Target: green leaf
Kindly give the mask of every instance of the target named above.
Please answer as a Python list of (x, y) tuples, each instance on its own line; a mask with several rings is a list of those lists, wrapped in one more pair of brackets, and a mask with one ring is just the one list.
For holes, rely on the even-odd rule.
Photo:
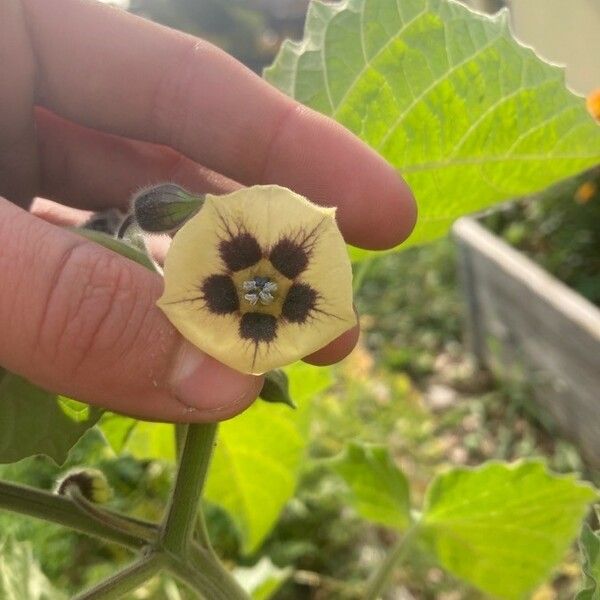
[(72, 400), (44, 390), (30, 383), (17, 375), (7, 372), (0, 382), (0, 463), (15, 462), (32, 455), (45, 454), (51, 458), (58, 464), (62, 464), (66, 459), (69, 451), (87, 430), (93, 427), (102, 414), (100, 409), (83, 405)]
[(445, 234), (455, 218), (517, 196), (531, 194), (600, 162), (600, 130), (586, 110), (584, 100), (566, 89), (563, 70), (542, 61), (532, 50), (516, 42), (510, 34), (506, 10), (492, 17), (472, 12), (457, 2), (444, 0), (347, 0), (338, 4), (310, 3), (303, 42), (285, 41), (273, 65), (264, 72), (267, 80), (297, 100), (339, 121), (372, 147), (405, 176), (419, 203), (419, 222), (407, 245), (427, 242)]
[(118, 455), (122, 452), (133, 429), (139, 422), (135, 419), (123, 416), (115, 413), (105, 412), (99, 422), (98, 426), (104, 437), (116, 455)]
[(50, 582), (41, 570), (33, 555), (31, 543), (25, 542), (17, 542), (10, 538), (0, 541), (0, 597), (4, 600), (67, 600), (65, 596), (53, 587)]
[(171, 461), (175, 461), (175, 436), (174, 425), (167, 423), (157, 423), (141, 421), (137, 421), (136, 425), (132, 428), (130, 432), (124, 448), (124, 452), (128, 452), (134, 457), (140, 460), (154, 459)]
[(587, 523), (583, 523), (579, 541), (580, 549), (583, 560), (582, 570), (585, 578), (584, 588), (577, 594), (575, 600), (600, 600), (600, 538), (597, 532), (594, 532)]
[(496, 597), (511, 600), (523, 599), (549, 572), (562, 558), (576, 534), (589, 503), (597, 499), (598, 494), (590, 485), (579, 482), (570, 476), (551, 475), (541, 462), (529, 461), (509, 465), (490, 462), (477, 469), (456, 469), (437, 477), (427, 491), (423, 516), (420, 526), (440, 564), (450, 572)]
[(80, 235), (83, 237), (119, 254), (155, 272), (156, 268), (154, 263), (150, 257), (146, 253), (135, 247), (123, 241), (102, 232), (98, 231), (80, 228), (70, 228), (71, 231)]
[(329, 462), (330, 466), (345, 480), (352, 492), (353, 505), (359, 514), (364, 518), (375, 523), (401, 530), (405, 529), (411, 523), (410, 508), (409, 485), (405, 476), (395, 465), (386, 447), (350, 443), (342, 454)]
[(254, 600), (268, 600), (277, 590), (285, 580), (289, 577), (290, 569), (280, 569), (275, 566), (268, 557), (263, 557), (260, 561), (253, 566), (248, 568), (237, 567), (233, 573), (238, 582), (251, 597)]
[(116, 454), (127, 453), (139, 460), (158, 460), (175, 461), (175, 433), (173, 424), (140, 421), (135, 419), (116, 414), (109, 413), (100, 421), (99, 426), (106, 440)]
[(291, 412), (287, 406), (257, 402), (241, 415), (221, 425), (214, 458), (208, 477), (205, 498), (226, 510), (236, 525), (240, 533), (243, 551), (247, 553), (255, 551), (277, 520), (285, 504), (293, 495), (307, 446), (310, 398), (330, 386), (331, 380), (330, 369), (320, 369), (299, 363), (287, 369), (291, 384), (291, 395), (297, 400), (298, 410)]
[(285, 404), (292, 408), (297, 408), (289, 392), (289, 381), (286, 373), (281, 369), (276, 369), (266, 373), (263, 387), (259, 395), (262, 400), (271, 403), (278, 403)]

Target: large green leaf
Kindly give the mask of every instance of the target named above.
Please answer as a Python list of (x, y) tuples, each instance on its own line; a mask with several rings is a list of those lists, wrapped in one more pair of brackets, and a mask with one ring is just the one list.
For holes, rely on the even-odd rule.
[(454, 0), (347, 0), (339, 4), (310, 3), (303, 42), (285, 41), (273, 65), (265, 71), (266, 79), (294, 98), (338, 120), (370, 145), (403, 174), (414, 191), (419, 205), (419, 222), (408, 244), (423, 243), (444, 234), (456, 217), (513, 197), (532, 193), (600, 162), (600, 130), (586, 110), (583, 99), (566, 90), (563, 70), (546, 63), (510, 36), (506, 11), (491, 18), (471, 11)]
[(7, 372), (0, 382), (0, 463), (14, 462), (35, 454), (45, 454), (59, 464), (64, 463), (71, 448), (89, 428), (93, 427), (101, 415), (101, 410), (75, 401), (44, 390), (14, 374)]
[(329, 461), (330, 466), (345, 480), (352, 492), (352, 503), (359, 514), (364, 518), (375, 523), (401, 530), (405, 529), (411, 523), (410, 510), (409, 484), (402, 472), (397, 468), (385, 447), (350, 443), (341, 456)]
[(285, 504), (293, 495), (307, 445), (308, 423), (311, 397), (330, 386), (331, 380), (330, 369), (320, 369), (299, 363), (286, 370), (291, 380), (291, 396), (298, 406), (296, 411), (291, 410), (287, 405), (257, 402), (243, 414), (221, 425), (215, 454), (208, 478), (205, 497), (227, 511), (239, 529), (243, 550), (253, 553), (272, 528)]
[(0, 599), (5, 600), (67, 600), (65, 596), (53, 587), (50, 582), (41, 570), (33, 555), (31, 544), (27, 542), (16, 542), (12, 537), (0, 541)]
[(600, 538), (598, 534), (593, 531), (587, 523), (584, 522), (580, 536), (579, 543), (583, 561), (582, 569), (585, 577), (585, 581), (584, 588), (577, 595), (575, 600), (600, 600)]
[(597, 499), (598, 494), (591, 486), (576, 481), (573, 477), (551, 475), (540, 462), (521, 462), (511, 466), (498, 463), (489, 463), (478, 469), (457, 469), (437, 477), (428, 490), (421, 525), (424, 536), (440, 563), (450, 572), (496, 597), (510, 600), (523, 599), (541, 581), (563, 556), (576, 534), (589, 503)]

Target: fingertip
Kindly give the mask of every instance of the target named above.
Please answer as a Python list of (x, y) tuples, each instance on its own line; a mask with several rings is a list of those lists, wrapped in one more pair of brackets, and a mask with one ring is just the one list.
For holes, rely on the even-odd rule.
[(303, 358), (303, 360), (309, 364), (316, 366), (325, 366), (333, 364), (340, 361), (350, 354), (358, 342), (359, 334), (359, 326), (355, 325), (336, 339), (317, 351)]
[(207, 422), (218, 421), (230, 418), (245, 410), (257, 397), (262, 387), (263, 381), (262, 376), (247, 375), (232, 369), (196, 348), (187, 342), (183, 342), (176, 356), (172, 369), (170, 379), (172, 393), (178, 402), (182, 404), (183, 412), (186, 421), (195, 422)]

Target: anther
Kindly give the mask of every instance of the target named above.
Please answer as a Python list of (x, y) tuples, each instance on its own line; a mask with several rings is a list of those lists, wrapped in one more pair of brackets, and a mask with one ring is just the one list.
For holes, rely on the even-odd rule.
[(242, 289), (249, 293), (244, 294), (244, 299), (251, 304), (255, 305), (259, 302), (264, 305), (268, 305), (272, 303), (275, 298), (274, 294), (277, 290), (278, 285), (267, 277), (257, 276), (252, 279), (242, 282)]

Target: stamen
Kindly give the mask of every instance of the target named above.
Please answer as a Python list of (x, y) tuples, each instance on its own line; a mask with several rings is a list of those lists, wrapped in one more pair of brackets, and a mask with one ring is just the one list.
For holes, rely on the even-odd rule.
[(257, 276), (252, 279), (242, 282), (242, 289), (248, 293), (244, 294), (244, 299), (252, 305), (256, 305), (259, 301), (263, 305), (270, 305), (275, 299), (274, 293), (277, 291), (278, 287), (276, 283), (272, 281), (267, 277), (261, 276)]

